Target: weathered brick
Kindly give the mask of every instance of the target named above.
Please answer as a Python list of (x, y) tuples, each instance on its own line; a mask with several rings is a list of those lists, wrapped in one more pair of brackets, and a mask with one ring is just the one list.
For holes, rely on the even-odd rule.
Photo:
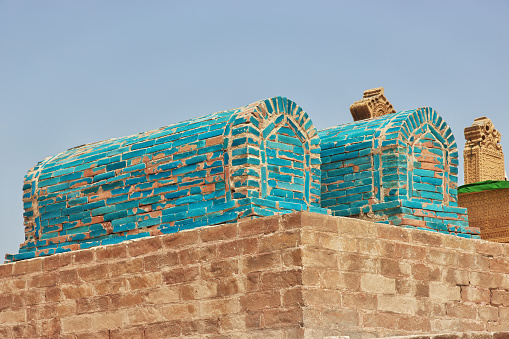
[(218, 241), (225, 240), (229, 240), (233, 239), (237, 237), (237, 224), (231, 224), (229, 225), (223, 225), (217, 226), (205, 227), (200, 230), (200, 236), (203, 242)]
[(163, 244), (161, 238), (162, 237), (154, 237), (140, 239), (127, 244), (127, 248), (129, 255), (133, 257), (156, 252), (162, 249)]
[(239, 237), (245, 237), (255, 235), (264, 234), (268, 234), (276, 232), (280, 227), (280, 217), (276, 215), (259, 219), (253, 219), (239, 222), (238, 231)]
[(272, 291), (263, 292), (255, 293), (251, 293), (241, 296), (240, 300), (241, 310), (244, 311), (250, 311), (257, 310), (265, 308), (277, 307), (281, 306), (281, 294), (277, 289)]
[(374, 274), (362, 274), (360, 281), (361, 290), (370, 293), (386, 293), (391, 294), (395, 293), (395, 279), (389, 278)]

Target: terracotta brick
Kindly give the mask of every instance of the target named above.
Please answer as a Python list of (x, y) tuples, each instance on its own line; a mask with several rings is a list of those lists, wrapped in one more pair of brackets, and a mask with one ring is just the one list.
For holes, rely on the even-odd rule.
[(417, 302), (416, 298), (402, 296), (390, 295), (382, 295), (378, 297), (378, 310), (381, 311), (391, 312), (401, 314), (415, 315), (417, 308)]
[(282, 306), (286, 308), (299, 307), (305, 305), (304, 300), (303, 291), (302, 293), (302, 288), (298, 286), (295, 287), (284, 291), (283, 294), (283, 299)]
[(106, 246), (101, 247), (97, 247), (95, 250), (96, 256), (98, 260), (117, 259), (121, 258), (125, 258), (127, 255), (127, 248), (125, 244), (121, 243), (122, 244), (117, 244)]
[(78, 280), (78, 274), (77, 269), (68, 269), (64, 270), (60, 270), (58, 271), (59, 281), (60, 284), (65, 284), (76, 283)]
[(477, 311), (476, 307), (475, 307), (458, 302), (450, 302), (446, 304), (446, 311), (448, 316), (451, 317), (467, 319), (476, 319), (477, 315)]
[(129, 289), (132, 291), (141, 289), (145, 289), (160, 286), (162, 283), (162, 274), (159, 272), (155, 272), (153, 273), (148, 273), (135, 276), (126, 279), (128, 283)]
[[(344, 246), (341, 250), (343, 251), (356, 252), (370, 256), (381, 256), (383, 250), (382, 246), (383, 246), (381, 242), (375, 239), (357, 239), (343, 238)], [(348, 245), (356, 245), (358, 249), (353, 249), (348, 247)]]
[(303, 250), (300, 248), (297, 248), (293, 249), (288, 249), (283, 251), (282, 255), (283, 267), (288, 268), (295, 268), (295, 266), (300, 267), (303, 265)]
[(450, 268), (448, 269), (444, 269), (442, 272), (443, 277), (442, 278), (443, 281), (454, 285), (461, 285), (465, 286), (470, 284), (470, 272), (465, 270), (460, 270), (456, 268)]
[(391, 329), (395, 330), (398, 326), (398, 320), (401, 315), (392, 313), (380, 312), (373, 313), (367, 313), (362, 315), (361, 320), (361, 326), (365, 328), (374, 328), (379, 327), (377, 328)]
[(239, 313), (240, 311), (240, 304), (238, 298), (229, 298), (231, 299), (226, 299), (206, 300), (200, 301), (199, 305), (200, 309), (200, 315), (207, 317)]
[(342, 306), (348, 308), (360, 309), (377, 310), (377, 296), (373, 294), (368, 293), (348, 292), (342, 292)]
[(300, 243), (300, 239), (299, 232), (293, 231), (287, 231), (283, 233), (277, 233), (271, 234), (264, 236), (259, 239), (259, 253), (267, 252), (271, 252), (280, 250), (284, 248), (290, 248), (298, 246)]
[(218, 244), (218, 257), (223, 258), (236, 256), (248, 254), (252, 254), (257, 253), (258, 249), (258, 239), (254, 238), (249, 238), (245, 239), (240, 239), (232, 241), (224, 242)]
[(459, 253), (458, 263), (459, 262), (458, 268), (465, 268), (471, 270), (485, 270), (489, 269), (489, 258), (483, 255), (475, 253)]
[(201, 265), (201, 275), (203, 279), (216, 278), (224, 277), (228, 277), (238, 273), (239, 271), (239, 261), (236, 259), (228, 259), (220, 261), (213, 261), (209, 263)]
[(217, 282), (212, 280), (206, 281), (200, 280), (190, 284), (186, 284), (181, 286), (181, 296), (183, 300), (192, 300), (212, 298), (217, 296)]
[(164, 319), (159, 309), (155, 307), (146, 306), (142, 308), (132, 308), (127, 310), (128, 323), (131, 325), (142, 325), (140, 324), (146, 325), (162, 321)]
[(194, 230), (189, 231), (181, 232), (166, 235), (162, 237), (162, 240), (164, 249), (168, 249), (173, 250), (191, 245), (195, 245), (199, 244), (199, 233)]
[(476, 252), (490, 256), (494, 256), (494, 257), (503, 255), (505, 251), (503, 245), (499, 243), (492, 242), (486, 241), (480, 241), (476, 242)]
[(42, 271), (43, 263), (43, 259), (41, 258), (37, 258), (33, 259), (18, 261), (13, 264), (12, 273), (13, 276), (29, 274), (41, 272)]
[(217, 284), (217, 296), (220, 297), (225, 297), (237, 294), (239, 293), (239, 287), (241, 284), (238, 279), (234, 277), (229, 277), (231, 278), (224, 278), (219, 280)]
[(410, 235), (411, 233), (412, 241), (413, 243), (420, 244), (432, 247), (441, 247), (443, 243), (443, 239), (444, 237), (443, 235), (431, 232), (419, 230), (411, 230)]
[(248, 311), (259, 310), (265, 308), (277, 307), (281, 306), (281, 296), (280, 291), (276, 290), (271, 291), (263, 292), (245, 294), (240, 296), (240, 303), (242, 311)]
[(425, 281), (439, 281), (441, 277), (441, 273), (439, 268), (438, 267), (430, 266), (423, 264), (422, 264), (417, 263), (412, 266), (412, 275), (414, 279)]
[(96, 331), (107, 330), (111, 330), (125, 326), (127, 323), (127, 313), (124, 311), (108, 312), (102, 311), (99, 313), (94, 313), (92, 316), (92, 329)]
[(371, 222), (366, 221), (362, 220), (349, 218), (345, 217), (336, 217), (338, 221), (338, 234), (344, 234), (356, 237), (363, 238), (376, 238), (376, 228), (373, 227)]
[(108, 280), (101, 280), (95, 283), (94, 284), (94, 288), (97, 295), (104, 295), (115, 294), (121, 292), (125, 292), (127, 289), (127, 283), (125, 279), (110, 279)]
[(93, 332), (76, 334), (76, 339), (109, 339), (109, 332), (107, 331), (95, 331)]
[(509, 259), (507, 258), (489, 258), (489, 266), (491, 271), (500, 272), (505, 274), (509, 274)]
[(153, 289), (147, 292), (146, 302), (150, 304), (163, 304), (180, 301), (180, 292), (181, 288), (177, 286), (162, 286), (155, 289)]
[(54, 337), (55, 337), (60, 333), (61, 329), (60, 322), (58, 318), (53, 318), (53, 319), (41, 321), (40, 334), (41, 336)]
[(90, 267), (78, 268), (78, 274), (80, 278), (84, 281), (96, 281), (98, 280), (107, 278), (109, 274), (108, 269), (108, 265), (104, 264), (100, 265), (96, 265)]
[(0, 264), (0, 279), (3, 278), (9, 277), (12, 275), (13, 269), (14, 264)]
[(509, 321), (509, 308), (505, 307), (498, 307), (497, 310), (498, 308), (500, 319), (500, 321), (505, 322)]
[(117, 261), (113, 264), (109, 266), (110, 273), (111, 277), (115, 277), (126, 274), (137, 273), (141, 272), (143, 270), (144, 258), (138, 258), (132, 259), (128, 258), (128, 259)]
[(63, 334), (68, 333), (76, 333), (88, 331), (92, 328), (92, 320), (91, 315), (87, 314), (82, 315), (65, 317), (66, 318), (61, 318), (61, 329)]
[(95, 260), (94, 259), (94, 252), (90, 250), (83, 250), (79, 251), (73, 252), (73, 261), (75, 265), (81, 265), (90, 263)]
[(461, 289), (461, 296), (462, 300), (467, 301), (478, 303), (488, 303), (490, 302), (491, 294), (489, 289), (472, 286), (462, 286)]
[(329, 250), (316, 249), (306, 248), (303, 252), (303, 256), (302, 258), (304, 266), (311, 267), (309, 266), (316, 267), (321, 267), (334, 269), (338, 269), (338, 255), (335, 251)]
[(67, 285), (62, 287), (62, 294), (65, 299), (76, 299), (89, 297), (94, 295), (94, 291), (92, 286), (83, 284), (81, 285)]
[(182, 335), (205, 334), (215, 334), (219, 332), (219, 322), (217, 318), (213, 319), (202, 319), (198, 320), (186, 321), (181, 322), (182, 330)]
[(186, 303), (184, 304), (171, 304), (163, 306), (161, 311), (163, 316), (168, 320), (184, 320), (193, 318), (199, 314), (199, 308), (197, 304)]
[(479, 319), (483, 320), (492, 321), (498, 321), (499, 319), (499, 310), (497, 307), (489, 306), (478, 305), (476, 306), (477, 310)]
[(129, 243), (127, 245), (128, 252), (131, 257), (134, 257), (150, 253), (154, 253), (160, 251), (163, 246), (162, 240), (160, 236), (154, 236), (156, 237), (151, 237), (139, 239)]
[(55, 317), (57, 313), (56, 305), (55, 304), (52, 304), (48, 305), (37, 305), (31, 306), (26, 308), (26, 316), (27, 320), (34, 321), (36, 321), (44, 319), (50, 319)]
[(261, 275), (261, 282), (264, 290), (273, 289), (290, 288), (296, 286), (302, 285), (302, 272), (299, 270), (292, 270), (290, 271), (266, 272)]
[(10, 308), (13, 304), (13, 295), (11, 294), (0, 294), (0, 310), (7, 309), (5, 308)]
[(502, 276), (497, 274), (494, 274), (490, 272), (471, 272), (470, 275), (470, 284), (484, 288), (496, 288), (501, 285), (502, 280)]
[(443, 283), (439, 282), (430, 282), (429, 287), (430, 287), (429, 292), (431, 298), (436, 299), (447, 301), (461, 300), (460, 293), (460, 286), (455, 286), (447, 285)]
[(428, 249), (427, 247), (420, 246), (416, 245), (412, 245), (404, 243), (394, 243), (393, 255), (392, 258), (403, 259), (421, 260), (425, 259)]
[(303, 294), (306, 305), (326, 306), (339, 307), (341, 304), (341, 294), (339, 291), (320, 289), (307, 289), (303, 290)]
[(293, 212), (291, 213), (285, 214), (281, 216), (281, 224), (282, 228), (286, 230), (288, 229), (301, 228), (302, 222), (302, 213), (300, 212)]
[(387, 293), (391, 294), (395, 293), (395, 279), (389, 278), (374, 274), (362, 274), (360, 281), (361, 290), (365, 292), (372, 293)]
[(377, 264), (376, 259), (367, 256), (354, 253), (345, 253), (338, 256), (339, 268), (345, 271), (350, 271), (366, 273), (376, 273), (377, 269)]
[(238, 233), (241, 238), (254, 235), (264, 234), (268, 234), (276, 232), (280, 227), (280, 216), (276, 215), (258, 219), (254, 219), (238, 222)]
[(217, 245), (213, 244), (209, 244), (203, 246), (191, 248), (183, 249), (178, 252), (179, 263), (184, 266), (191, 265), (198, 263), (208, 262), (217, 258)]
[(270, 328), (280, 328), (285, 327), (298, 326), (302, 323), (303, 319), (303, 315), (301, 310), (297, 308), (292, 309), (284, 310), (277, 309), (263, 310), (263, 323), (265, 327)]
[(410, 240), (410, 233), (406, 230), (399, 227), (394, 226), (390, 225), (377, 225), (376, 228), (376, 238), (382, 239), (397, 240), (395, 241), (409, 242)]
[(110, 296), (110, 308), (111, 310), (115, 310), (121, 308), (129, 307), (139, 305), (141, 305), (143, 301), (144, 294), (142, 293), (131, 293), (127, 294), (123, 294), (115, 295)]
[(53, 272), (46, 272), (32, 276), (29, 282), (29, 287), (32, 288), (49, 287), (54, 286), (58, 283), (59, 279), (57, 273)]
[(325, 232), (338, 233), (339, 222), (340, 218), (314, 213), (305, 212), (301, 212), (301, 227), (311, 227), (315, 230)]
[(492, 305), (496, 305), (509, 306), (509, 292), (504, 290), (492, 290), (491, 293), (491, 303)]
[(385, 258), (380, 258), (380, 273), (385, 276), (393, 278), (411, 276), (411, 265), (407, 263), (400, 260), (389, 259)]
[[(397, 328), (402, 330), (409, 331), (412, 333), (426, 333), (431, 331), (431, 327), (429, 319), (424, 317), (414, 316), (399, 316), (397, 324)], [(438, 339), (446, 339), (444, 338), (435, 338)], [(413, 339), (418, 339), (417, 337)]]
[(228, 314), (226, 315), (221, 315), (219, 318), (219, 332), (222, 333), (231, 332), (238, 331), (236, 332), (242, 331), (244, 332), (246, 328), (246, 316), (243, 314)]
[(75, 314), (77, 309), (76, 301), (72, 300), (66, 300), (59, 303), (58, 303), (56, 307), (57, 317), (60, 318)]
[(195, 280), (199, 275), (199, 269), (196, 267), (187, 267), (185, 268), (178, 268), (170, 270), (163, 272), (163, 280), (165, 284), (172, 284), (185, 282), (189, 282)]
[[(123, 339), (127, 338), (132, 339), (145, 339), (145, 331), (143, 327), (139, 326), (140, 327), (133, 327), (125, 329), (112, 329), (110, 332), (110, 339)], [(178, 326), (178, 324), (175, 325)], [(153, 335), (152, 338), (154, 338)]]
[[(176, 337), (180, 337), (181, 333), (181, 329), (180, 322), (176, 321), (170, 322), (158, 323), (147, 326), (144, 332), (145, 334), (144, 338), (150, 339), (163, 338)], [(123, 337), (126, 338), (128, 337)]]
[[(328, 289), (346, 289), (352, 291), (361, 291), (361, 278), (362, 274), (354, 272), (341, 272), (333, 270), (327, 270), (320, 274), (321, 278), (319, 281), (319, 286)], [(303, 273), (303, 277), (309, 274), (305, 274), (310, 270), (306, 269)], [(306, 286), (309, 283), (305, 282)]]
[(231, 240), (237, 237), (237, 224), (225, 224), (221, 225), (204, 227), (200, 229), (200, 236), (202, 241), (205, 242), (225, 240)]
[(427, 261), (433, 264), (444, 266), (452, 266), (457, 267), (458, 265), (458, 255), (456, 252), (448, 251), (441, 249), (431, 249), (426, 257)]
[(77, 314), (85, 313), (98, 312), (104, 312), (108, 310), (109, 304), (109, 298), (105, 296), (100, 297), (86, 298), (81, 298), (77, 300)]
[(243, 271), (246, 272), (250, 272), (266, 270), (273, 269), (281, 266), (281, 254), (277, 253), (267, 253), (248, 257), (245, 259)]
[(44, 299), (47, 301), (55, 302), (59, 302), (60, 300), (60, 287), (53, 287), (51, 288), (47, 288), (44, 293), (45, 293), (45, 295)]

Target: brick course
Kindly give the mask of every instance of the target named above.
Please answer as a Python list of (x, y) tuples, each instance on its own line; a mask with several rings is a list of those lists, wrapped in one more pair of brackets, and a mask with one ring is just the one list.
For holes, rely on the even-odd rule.
[(301, 212), (273, 216), (152, 237), (0, 265), (0, 335), (4, 338), (33, 338), (50, 337), (73, 338), (119, 338), (123, 337), (156, 338), (168, 337), (233, 338), (318, 338), (347, 335), (356, 338), (360, 337), (472, 331), (509, 331), (509, 272), (508, 245), (463, 238), (353, 219)]

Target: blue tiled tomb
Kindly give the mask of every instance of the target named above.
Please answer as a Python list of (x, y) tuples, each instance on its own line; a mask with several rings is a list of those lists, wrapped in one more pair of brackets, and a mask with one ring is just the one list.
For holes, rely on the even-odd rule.
[(239, 219), (302, 210), (325, 213), (320, 204), (320, 144), (317, 132), (310, 118), (297, 104), (285, 98), (275, 97), (240, 108), (212, 114), (136, 135), (79, 146), (43, 160), (26, 174), (23, 188), (25, 239), (18, 254), (7, 256), (7, 260), (17, 260), (66, 251), (114, 243), (150, 235), (175, 232), (189, 228), (235, 221)]
[(432, 108), (422, 108), (381, 116), (334, 127), (320, 131), (322, 171), (321, 207), (333, 210), (333, 215), (342, 216), (351, 216), (390, 224), (455, 234), (464, 237), (478, 238), (479, 229), (469, 227), (466, 209), (457, 206), (457, 187), (458, 157), (457, 146), (451, 130), (443, 119)]

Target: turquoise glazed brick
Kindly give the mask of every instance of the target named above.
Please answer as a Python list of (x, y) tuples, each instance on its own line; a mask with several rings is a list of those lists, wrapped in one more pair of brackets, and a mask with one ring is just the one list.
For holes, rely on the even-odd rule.
[(334, 215), (358, 217), (406, 227), (416, 227), (433, 231), (439, 231), (462, 235), (471, 232), (465, 228), (450, 226), (468, 226), (466, 209), (457, 209), (457, 182), (456, 177), (458, 162), (457, 147), (450, 129), (442, 118), (431, 108), (422, 108), (372, 118), (330, 128), (320, 131), (322, 171), (321, 203), (323, 208), (331, 209)]
[(320, 204), (321, 169), (319, 136), (310, 118), (297, 104), (285, 98), (275, 97), (239, 108), (212, 114), (130, 136), (79, 146), (43, 160), (27, 173), (23, 186), (25, 229), (25, 242), (21, 244), (19, 254), (9, 256), (8, 260), (18, 260), (70, 250), (117, 243), (139, 237), (169, 233), (201, 226), (232, 222), (242, 218), (251, 218), (303, 210), (321, 213), (329, 213)]

